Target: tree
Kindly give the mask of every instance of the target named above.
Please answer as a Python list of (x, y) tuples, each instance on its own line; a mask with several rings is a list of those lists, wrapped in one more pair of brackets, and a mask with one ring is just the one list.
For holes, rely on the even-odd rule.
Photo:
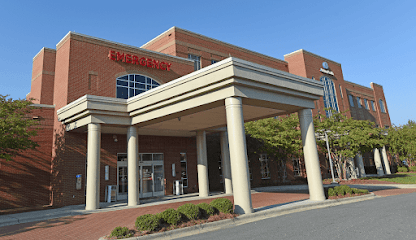
[(33, 107), (31, 106), (32, 102), (27, 100), (14, 100), (11, 98), (6, 99), (9, 96), (0, 95), (0, 159), (5, 159), (7, 162), (21, 150), (32, 149), (36, 148), (39, 145), (30, 138), (37, 135), (37, 132), (35, 126), (38, 125), (38, 121), (28, 118), (27, 115), (32, 111)]
[(354, 158), (359, 152), (368, 152), (375, 148), (381, 147), (385, 145), (386, 141), (385, 135), (382, 128), (376, 128), (374, 123), (367, 120), (355, 120), (351, 118), (347, 118), (343, 113), (336, 113), (336, 111), (331, 111), (332, 113), (330, 117), (320, 114), (316, 116), (314, 120), (315, 130), (319, 137), (317, 143), (320, 147), (320, 151), (327, 154), (326, 142), (324, 136), (325, 131), (327, 133), (328, 137), (331, 154), (334, 164), (339, 176), (343, 176), (345, 178), (347, 160), (350, 158)]
[(302, 145), (301, 134), (299, 126), (299, 119), (296, 113), (283, 117), (271, 118), (263, 119), (246, 123), (245, 126), (246, 134), (261, 141), (260, 150), (277, 159), (287, 159), (288, 156), (300, 156), (302, 153)]
[(394, 126), (388, 129), (388, 134), (387, 136), (389, 144), (389, 149), (393, 154), (398, 156), (401, 161), (407, 160), (408, 164), (413, 165), (415, 164), (416, 156), (416, 121), (409, 120), (407, 124), (399, 126)]

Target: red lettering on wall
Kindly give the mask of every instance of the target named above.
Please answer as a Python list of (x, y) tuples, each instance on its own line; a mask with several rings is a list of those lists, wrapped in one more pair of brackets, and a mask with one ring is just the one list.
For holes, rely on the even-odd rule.
[(109, 59), (112, 60), (116, 60), (115, 51), (110, 50), (108, 56)]
[(159, 61), (157, 60), (153, 60), (153, 68), (159, 69)]
[(166, 70), (166, 63), (165, 62), (161, 62), (160, 65), (160, 69), (162, 70)]
[(139, 56), (117, 52), (113, 50), (109, 50), (108, 57), (110, 60), (117, 61), (121, 61), (127, 63), (144, 66), (150, 68), (160, 69), (163, 70), (170, 71), (172, 63), (163, 62), (159, 62), (159, 60), (156, 60), (151, 58), (147, 58), (143, 57), (139, 58)]
[(132, 64), (134, 64), (138, 65), (139, 64), (139, 60), (137, 56), (133, 55), (132, 58)]
[(128, 63), (132, 63), (132, 59), (130, 54), (126, 54), (125, 57), (125, 62)]
[(121, 53), (117, 52), (117, 61), (120, 61), (120, 59), (123, 63), (125, 60), (124, 53), (120, 54)]
[(140, 65), (145, 66), (146, 66), (146, 59), (144, 57), (140, 58), (139, 62), (140, 60)]

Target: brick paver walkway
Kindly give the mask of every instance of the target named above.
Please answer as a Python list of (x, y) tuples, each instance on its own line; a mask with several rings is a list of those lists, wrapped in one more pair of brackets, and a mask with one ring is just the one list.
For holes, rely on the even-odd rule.
[[(44, 221), (33, 222), (3, 227), (0, 227), (0, 240), (7, 239), (97, 239), (110, 233), (112, 229), (118, 226), (126, 226), (133, 229), (135, 220), (140, 215), (150, 213), (154, 214), (162, 211), (168, 208), (176, 208), (185, 203), (190, 202), (196, 204), (204, 201), (208, 203), (214, 199), (205, 199), (192, 201), (171, 203), (145, 207), (106, 212), (96, 213), (85, 215), (66, 217)], [(252, 193), (252, 198), (253, 208), (257, 208), (308, 199), (310, 195), (303, 193), (288, 193), (268, 192)], [(377, 196), (388, 196), (416, 192), (416, 189), (389, 189), (373, 191)], [(230, 195), (229, 199), (232, 200)]]

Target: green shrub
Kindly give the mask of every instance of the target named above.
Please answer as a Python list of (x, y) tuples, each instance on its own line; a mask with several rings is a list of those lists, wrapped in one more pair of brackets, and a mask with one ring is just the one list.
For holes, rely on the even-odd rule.
[(199, 207), (201, 214), (205, 216), (209, 216), (214, 215), (214, 208), (208, 204), (206, 203), (198, 203), (200, 204), (195, 205)]
[(353, 188), (352, 189), (355, 194), (368, 194), (369, 191), (365, 189), (361, 189)]
[(416, 172), (416, 166), (411, 166), (410, 168), (409, 166), (409, 171), (414, 172)]
[(397, 169), (398, 172), (407, 172), (410, 170), (405, 166), (399, 166)]
[(154, 231), (160, 224), (160, 218), (159, 214), (155, 215), (151, 214), (144, 214), (146, 215), (139, 216), (136, 220), (136, 221), (135, 225), (138, 230), (143, 231)]
[(328, 191), (328, 196), (332, 197), (330, 196), (336, 196), (336, 194), (333, 188), (329, 188)]
[(344, 188), (345, 194), (349, 194), (348, 193), (352, 195), (353, 194), (353, 190), (348, 186), (347, 187), (349, 188)]
[(187, 203), (177, 208), (177, 211), (185, 216), (185, 217), (190, 220), (199, 218), (200, 212), (199, 207), (191, 203)]
[(343, 186), (338, 186), (334, 187), (334, 192), (336, 195), (341, 196), (345, 195), (345, 192)]
[(110, 235), (110, 237), (117, 237), (117, 239), (124, 238), (132, 237), (133, 235), (127, 227), (119, 227), (121, 226), (114, 228)]
[(233, 211), (233, 203), (229, 200), (225, 198), (219, 198), (214, 200), (209, 204), (209, 205), (216, 209), (220, 212), (225, 213), (232, 213)]
[(172, 208), (170, 208), (158, 214), (161, 220), (171, 225), (175, 225), (179, 222), (181, 218), (181, 214), (179, 212)]

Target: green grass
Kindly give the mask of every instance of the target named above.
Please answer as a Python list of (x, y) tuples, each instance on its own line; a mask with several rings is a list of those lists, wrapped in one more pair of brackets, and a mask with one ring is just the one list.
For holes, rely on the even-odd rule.
[(409, 174), (405, 174), (401, 173), (402, 174), (394, 174), (387, 177), (367, 177), (362, 179), (376, 180), (381, 181), (392, 182), (400, 184), (416, 184), (416, 175)]

